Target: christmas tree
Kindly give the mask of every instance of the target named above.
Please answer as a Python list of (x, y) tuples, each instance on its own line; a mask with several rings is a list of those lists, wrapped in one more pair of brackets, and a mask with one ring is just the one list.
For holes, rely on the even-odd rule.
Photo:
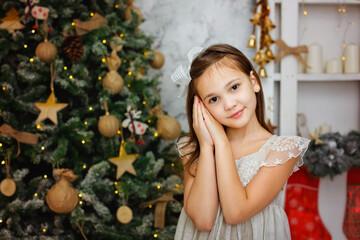
[(1, 83), (0, 106), (0, 153), (1, 157), (0, 186), (0, 239), (173, 239), (177, 218), (180, 212), (183, 188), (180, 169), (174, 143), (181, 131), (179, 123), (162, 111), (158, 79), (160, 74), (157, 69), (152, 77), (148, 72), (150, 68), (159, 69), (164, 61), (162, 54), (152, 48), (153, 38), (143, 33), (138, 26), (143, 20), (140, 10), (135, 7), (133, 1), (117, 0), (94, 1), (78, 0), (50, 0), (46, 1), (32, 0), (6, 0), (1, 3), (0, 18), (0, 75)]

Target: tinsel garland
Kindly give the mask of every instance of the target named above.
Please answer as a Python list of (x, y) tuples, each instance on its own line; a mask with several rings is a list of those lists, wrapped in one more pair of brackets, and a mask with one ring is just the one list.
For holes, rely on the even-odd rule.
[(321, 144), (316, 144), (314, 139), (310, 143), (308, 149), (304, 156), (304, 163), (307, 167), (309, 172), (314, 176), (321, 177), (330, 176), (331, 179), (336, 175), (340, 174), (348, 170), (353, 167), (360, 167), (360, 133), (356, 131), (352, 131), (346, 135), (342, 135), (338, 132), (334, 133), (329, 133), (320, 135), (319, 139), (324, 142)]

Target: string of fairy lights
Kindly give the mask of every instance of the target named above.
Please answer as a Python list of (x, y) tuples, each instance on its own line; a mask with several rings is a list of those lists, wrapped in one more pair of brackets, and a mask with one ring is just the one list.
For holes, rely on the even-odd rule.
[[(339, 2), (339, 4), (336, 11), (337, 11), (338, 16), (338, 23), (335, 27), (335, 29), (340, 35), (340, 30), (343, 30), (342, 35), (342, 46), (343, 50), (345, 49), (348, 44), (347, 38), (349, 32), (351, 28), (355, 28), (358, 25), (354, 19), (351, 19), (351, 17), (349, 13), (347, 5), (343, 3)], [(308, 31), (308, 19), (310, 15), (311, 17), (311, 7), (307, 7), (306, 0), (302, 0), (300, 4), (300, 11), (302, 15), (302, 20), (304, 23), (304, 27), (302, 31), (302, 35), (300, 35), (300, 44), (302, 39)], [(341, 57), (342, 61), (345, 61), (344, 51), (341, 52), (343, 52)]]

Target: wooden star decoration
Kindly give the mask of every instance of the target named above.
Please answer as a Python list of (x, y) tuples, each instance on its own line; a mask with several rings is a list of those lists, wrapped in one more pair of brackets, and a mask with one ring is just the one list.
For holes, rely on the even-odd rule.
[(6, 13), (6, 17), (5, 17), (1, 19), (0, 20), (4, 22), (0, 24), (0, 28), (2, 28), (6, 29), (9, 33), (13, 33), (15, 29), (16, 30), (23, 29), (24, 27), (25, 26), (21, 23), (20, 22), (21, 18), (19, 16), (19, 12), (13, 7)]
[(58, 124), (57, 113), (59, 111), (66, 107), (69, 104), (65, 103), (56, 103), (55, 100), (55, 96), (54, 92), (52, 92), (46, 102), (47, 103), (43, 103), (39, 102), (34, 103), (37, 108), (41, 111), (38, 117), (35, 122), (37, 124), (41, 121), (42, 121), (48, 118), (49, 119), (56, 125)]
[(125, 148), (125, 144), (126, 143), (122, 142), (120, 147), (119, 156), (117, 157), (107, 159), (112, 163), (118, 166), (117, 167), (116, 179), (119, 179), (126, 171), (136, 176), (136, 172), (132, 164), (136, 159), (138, 155), (139, 154), (127, 154)]
[(269, 118), (267, 121), (267, 125), (272, 132), (274, 132), (274, 130), (278, 128), (277, 126), (273, 125), (272, 124)]
[(314, 134), (312, 134), (310, 133), (309, 135), (311, 139), (315, 141), (315, 145), (319, 145), (324, 143), (319, 137), (319, 130), (317, 129), (316, 128)]

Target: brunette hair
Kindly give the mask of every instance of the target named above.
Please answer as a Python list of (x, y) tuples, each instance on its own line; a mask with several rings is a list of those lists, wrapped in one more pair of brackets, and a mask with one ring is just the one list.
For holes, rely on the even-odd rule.
[(265, 122), (264, 115), (265, 115), (264, 98), (260, 79), (254, 68), (248, 58), (240, 51), (234, 47), (227, 44), (217, 44), (209, 47), (198, 54), (191, 64), (190, 72), (191, 80), (188, 86), (186, 106), (186, 111), (190, 132), (183, 135), (178, 139), (185, 137), (186, 141), (180, 147), (179, 145), (180, 150), (189, 149), (188, 151), (181, 151), (187, 153), (183, 154), (189, 159), (184, 167), (186, 172), (187, 170), (193, 175), (190, 171), (191, 166), (199, 156), (200, 150), (198, 139), (193, 128), (193, 118), (192, 114), (193, 110), (194, 97), (197, 93), (195, 87), (194, 81), (202, 75), (208, 68), (214, 64), (219, 63), (222, 59), (227, 58), (224, 64), (233, 67), (250, 76), (251, 70), (256, 78), (257, 83), (260, 85), (260, 91), (256, 93), (257, 106), (255, 110), (257, 118), (261, 126), (271, 133), (272, 132)]

